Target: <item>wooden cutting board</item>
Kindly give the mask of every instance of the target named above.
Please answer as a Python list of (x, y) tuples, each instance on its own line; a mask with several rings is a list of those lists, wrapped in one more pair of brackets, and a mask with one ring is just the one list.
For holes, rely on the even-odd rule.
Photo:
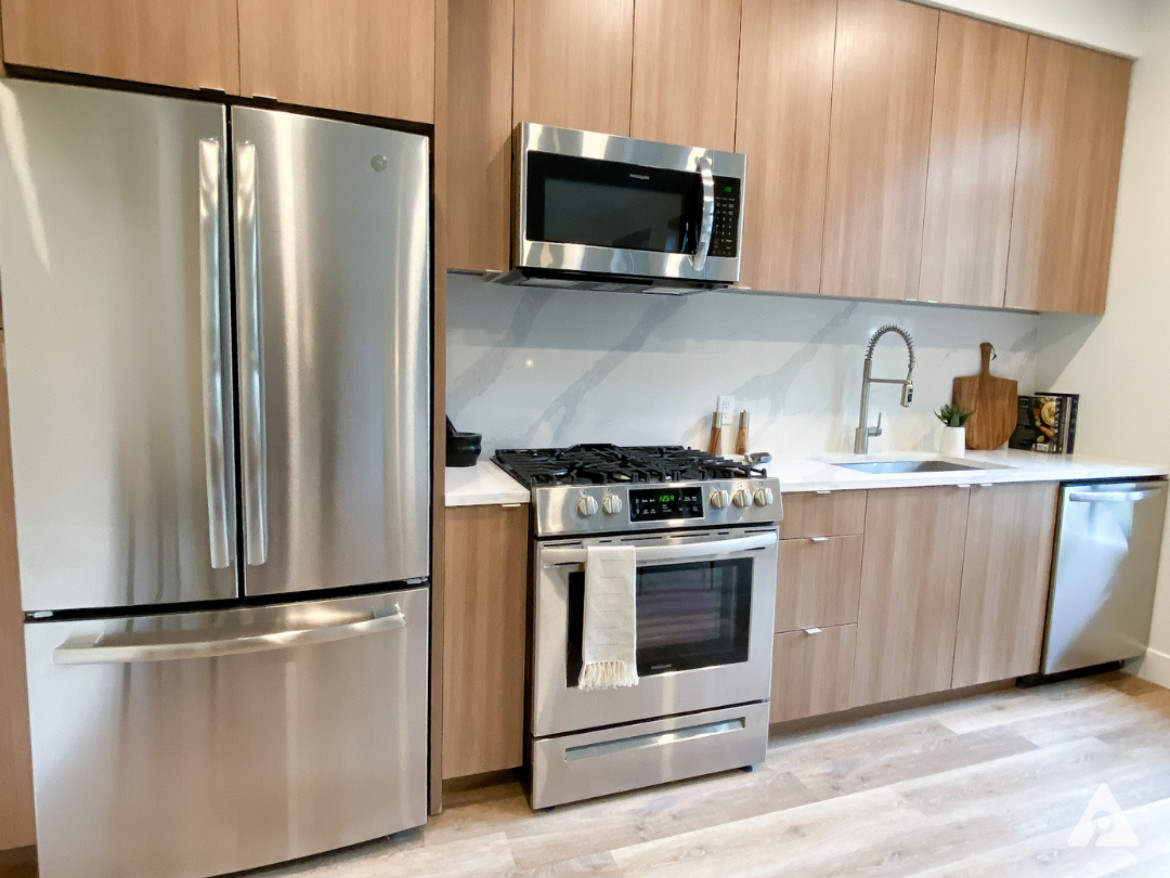
[(995, 450), (1008, 441), (1016, 425), (1018, 405), (1018, 381), (996, 377), (990, 374), (990, 364), (993, 348), (988, 341), (981, 344), (982, 363), (981, 370), (978, 376), (956, 377), (953, 382), (953, 404), (975, 412), (966, 425), (966, 446), (973, 450)]

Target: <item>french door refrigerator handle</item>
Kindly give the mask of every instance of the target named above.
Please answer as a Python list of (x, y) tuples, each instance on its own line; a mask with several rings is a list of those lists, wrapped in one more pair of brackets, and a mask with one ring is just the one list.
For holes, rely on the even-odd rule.
[(224, 382), (222, 330), (221, 235), (222, 150), (218, 139), (208, 138), (199, 141), (199, 241), (204, 448), (211, 566), (215, 569), (228, 568), (232, 561), (232, 536), (229, 530), (224, 403)]
[(697, 271), (701, 271), (705, 268), (712, 237), (715, 209), (715, 186), (711, 158), (702, 155), (697, 161), (698, 169), (701, 175), (702, 189), (700, 217), (700, 226), (696, 252), (691, 258), (693, 268)]
[(250, 567), (264, 564), (267, 557), (267, 511), (266, 444), (264, 414), (264, 385), (260, 307), (259, 242), (257, 207), (257, 155), (255, 143), (241, 142), (236, 145), (236, 252), (240, 365), (241, 437), (242, 479), (244, 498), (245, 542), (245, 560)]
[(325, 643), (405, 628), (406, 618), (397, 604), (389, 613), (374, 612), (365, 618), (341, 624), (222, 638), (191, 639), (199, 632), (183, 632), (176, 635), (160, 635), (158, 639), (148, 643), (118, 644), (115, 637), (112, 642), (104, 643), (101, 635), (77, 635), (69, 638), (53, 651), (53, 664), (61, 665), (117, 664), (211, 658)]

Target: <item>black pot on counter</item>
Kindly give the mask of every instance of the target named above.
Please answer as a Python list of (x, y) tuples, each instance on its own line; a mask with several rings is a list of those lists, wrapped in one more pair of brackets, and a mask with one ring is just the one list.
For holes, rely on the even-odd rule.
[(447, 417), (446, 458), (446, 467), (468, 467), (475, 466), (482, 449), (482, 434), (456, 431), (451, 421)]

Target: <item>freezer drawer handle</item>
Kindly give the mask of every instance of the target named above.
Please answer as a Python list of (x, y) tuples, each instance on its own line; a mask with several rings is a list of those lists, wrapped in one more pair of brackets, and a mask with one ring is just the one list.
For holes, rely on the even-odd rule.
[(184, 632), (168, 637), (164, 635), (152, 643), (117, 644), (118, 637), (104, 638), (100, 635), (80, 635), (71, 637), (53, 651), (53, 662), (58, 665), (129, 663), (211, 658), (325, 643), (405, 628), (406, 619), (397, 604), (390, 611), (383, 613), (375, 612), (366, 618), (343, 624), (226, 638), (193, 639), (199, 632)]
[(1163, 492), (1166, 488), (1159, 487), (1154, 489), (1114, 492), (1071, 492), (1068, 496), (1068, 500), (1072, 502), (1087, 502), (1091, 503), (1100, 502), (1134, 502), (1154, 497)]
[(267, 556), (266, 461), (263, 360), (259, 294), (259, 242), (257, 208), (257, 153), (255, 144), (245, 142), (236, 144), (236, 200), (238, 319), (239, 324), (241, 424), (246, 563), (251, 566), (264, 565)]
[(210, 562), (213, 569), (224, 569), (231, 565), (231, 536), (229, 530), (226, 470), (222, 327), (221, 250), (221, 147), (216, 139), (202, 139), (199, 143), (199, 232), (203, 408), (204, 448), (209, 531)]

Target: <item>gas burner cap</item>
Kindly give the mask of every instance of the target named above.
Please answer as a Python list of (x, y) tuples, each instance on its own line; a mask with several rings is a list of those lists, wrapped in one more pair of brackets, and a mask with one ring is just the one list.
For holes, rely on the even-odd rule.
[(584, 444), (560, 449), (514, 449), (498, 450), (493, 458), (498, 465), (525, 486), (622, 484), (766, 477), (766, 470), (680, 446), (634, 446), (628, 447), (600, 444)]

